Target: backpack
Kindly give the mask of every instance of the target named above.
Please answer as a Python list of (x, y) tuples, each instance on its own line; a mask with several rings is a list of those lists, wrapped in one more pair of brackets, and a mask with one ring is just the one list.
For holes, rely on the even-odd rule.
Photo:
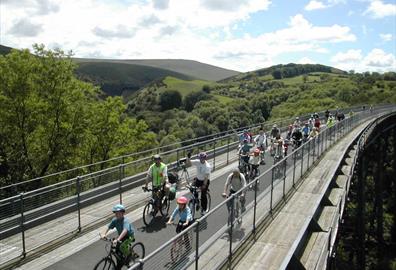
[(177, 173), (178, 172), (170, 172), (169, 171), (168, 176), (169, 183), (174, 184), (178, 182), (179, 178), (179, 177)]

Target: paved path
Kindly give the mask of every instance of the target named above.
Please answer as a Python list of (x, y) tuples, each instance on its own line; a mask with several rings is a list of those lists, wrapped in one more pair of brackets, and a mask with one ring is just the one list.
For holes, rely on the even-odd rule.
[[(103, 226), (95, 230), (35, 260), (22, 266), (18, 269), (57, 269), (61, 270), (72, 269), (92, 269), (98, 260), (105, 255), (104, 242), (99, 241), (99, 232), (103, 231), (105, 227)], [(144, 243), (146, 250), (146, 254), (149, 254), (176, 234), (174, 226), (166, 226), (165, 222), (168, 218), (162, 218), (158, 216), (154, 227), (146, 228), (142, 221), (142, 216), (143, 206), (126, 215), (131, 220), (137, 230), (136, 240)], [(224, 200), (221, 196), (226, 177), (233, 168), (237, 165), (237, 161), (227, 166), (212, 173), (212, 180), (210, 185), (210, 189), (212, 196), (212, 207)], [(222, 229), (227, 222), (227, 211), (219, 211), (215, 219), (210, 219), (210, 226), (201, 226), (200, 240), (204, 242)], [(101, 202), (99, 207), (90, 210), (88, 214), (104, 215), (103, 211), (109, 212), (110, 207), (119, 200), (115, 197), (104, 202)], [(267, 175), (260, 183), (259, 194), (266, 195), (271, 181), (270, 175)], [(137, 189), (124, 196), (126, 200), (132, 198), (144, 201), (146, 195), (141, 193), (141, 189)], [(262, 173), (266, 170), (273, 164), (272, 159), (267, 155), (266, 160), (267, 165), (259, 167)], [(247, 193), (247, 205), (253, 200), (254, 195), (252, 191)], [(291, 162), (288, 162), (288, 175), (293, 174), (290, 170)], [(178, 193), (178, 197), (188, 191), (183, 190)], [(266, 211), (267, 207), (262, 207), (261, 210)], [(269, 207), (268, 198), (265, 205)], [(173, 202), (171, 209), (173, 210), (175, 206)], [(240, 240), (244, 235), (240, 235)], [(223, 241), (227, 242), (227, 238)]]
[(369, 122), (365, 122), (343, 138), (326, 153), (318, 165), (310, 173), (296, 192), (288, 202), (285, 207), (281, 209), (279, 213), (253, 245), (249, 249), (238, 264), (233, 268), (239, 270), (268, 269), (286, 269), (288, 264), (311, 221), (314, 216), (316, 211), (332, 180), (341, 161), (341, 154), (344, 153), (350, 144), (364, 128)]

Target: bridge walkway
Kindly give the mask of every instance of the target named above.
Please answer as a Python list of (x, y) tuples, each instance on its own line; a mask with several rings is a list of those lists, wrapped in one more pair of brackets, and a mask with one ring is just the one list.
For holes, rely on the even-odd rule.
[[(238, 270), (269, 269), (283, 269), (290, 268), (290, 263), (298, 263), (300, 269), (317, 269), (319, 263), (324, 261), (320, 254), (314, 246), (320, 242), (329, 241), (328, 237), (335, 237), (333, 225), (339, 223), (335, 218), (337, 212), (342, 211), (344, 201), (340, 203), (340, 199), (345, 199), (345, 190), (339, 187), (345, 187), (348, 180), (346, 176), (334, 177), (346, 153), (353, 156), (357, 152), (354, 150), (347, 152), (350, 145), (361, 133), (370, 121), (366, 121), (361, 124), (343, 138), (328, 151), (295, 191), (284, 207), (275, 214), (273, 219), (257, 240), (252, 243), (248, 250), (233, 268)], [(351, 173), (351, 166), (343, 166), (347, 174)], [(301, 250), (301, 242), (307, 243)], [(303, 238), (310, 238), (309, 241), (302, 241)], [(313, 232), (312, 227), (316, 227)]]

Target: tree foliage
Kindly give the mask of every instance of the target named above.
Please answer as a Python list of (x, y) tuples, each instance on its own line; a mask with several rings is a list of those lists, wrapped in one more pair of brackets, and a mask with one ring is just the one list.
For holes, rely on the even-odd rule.
[(60, 50), (46, 50), (44, 46), (34, 45), (34, 55), (29, 50), (13, 51), (5, 56), (0, 56), (0, 126), (0, 181), (2, 185), (13, 183), (41, 176), (80, 165), (103, 160), (124, 152), (136, 151), (155, 143), (154, 135), (147, 132), (147, 125), (143, 122), (128, 118), (124, 116), (125, 107), (120, 98), (109, 98), (104, 101), (98, 99), (99, 90), (90, 84), (77, 80), (74, 75), (75, 65), (70, 58), (71, 54), (66, 54)]

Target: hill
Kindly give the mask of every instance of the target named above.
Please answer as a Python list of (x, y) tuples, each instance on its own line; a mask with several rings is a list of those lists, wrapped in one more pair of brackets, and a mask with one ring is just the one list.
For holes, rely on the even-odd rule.
[(332, 67), (318, 64), (300, 64), (290, 63), (285, 65), (281, 64), (253, 71), (240, 74), (226, 79), (221, 82), (241, 81), (255, 79), (253, 78), (261, 77), (268, 80), (275, 79), (289, 78), (305, 74), (316, 72), (321, 72), (337, 74), (346, 74), (346, 72)]
[(217, 81), (240, 74), (241, 73), (233, 70), (226, 69), (211, 65), (202, 63), (197, 61), (178, 59), (158, 59), (136, 60), (127, 60), (105, 59), (92, 59), (76, 58), (75, 60), (82, 63), (87, 62), (119, 63), (153, 67), (172, 71), (178, 73), (184, 74), (190, 77), (202, 80), (213, 81)]
[(7, 46), (0, 45), (0, 55), (4, 55), (9, 53), (12, 49), (11, 47), (7, 47)]
[(194, 79), (187, 75), (164, 69), (147, 66), (143, 66), (131, 64), (114, 62), (113, 63), (107, 62), (93, 61), (95, 62), (80, 62), (76, 71), (77, 76), (82, 80), (91, 82), (94, 84), (99, 86), (107, 95), (114, 96), (128, 95), (143, 87), (148, 84), (165, 77), (170, 76), (188, 81)]

